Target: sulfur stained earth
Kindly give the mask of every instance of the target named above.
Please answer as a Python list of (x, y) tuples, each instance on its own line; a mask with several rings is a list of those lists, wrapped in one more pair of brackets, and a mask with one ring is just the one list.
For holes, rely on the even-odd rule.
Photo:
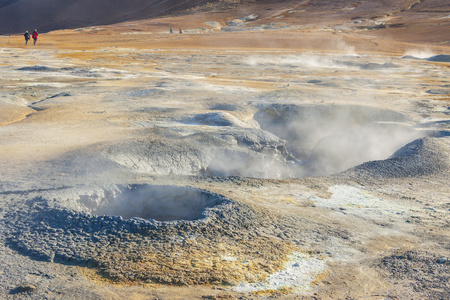
[[(325, 24), (312, 17), (327, 15), (306, 3), (269, 10), (252, 2), (240, 10), (223, 11), (218, 7), (198, 7), (186, 15), (112, 25), (42, 33), (37, 46), (22, 46), (22, 36), (0, 37), (0, 229), (0, 295), (6, 299), (124, 299), (445, 299), (449, 297), (450, 109), (449, 49), (441, 34), (431, 35), (433, 26), (448, 26), (448, 11), (406, 1), (377, 20), (370, 14), (387, 8), (336, 2), (340, 12)], [(421, 35), (410, 36), (413, 13), (425, 24)], [(183, 25), (183, 33), (169, 34), (164, 24)], [(306, 10), (311, 18), (296, 18)]]

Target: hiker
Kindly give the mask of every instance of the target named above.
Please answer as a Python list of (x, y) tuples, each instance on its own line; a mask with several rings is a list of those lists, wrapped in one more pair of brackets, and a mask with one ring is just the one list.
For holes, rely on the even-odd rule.
[(179, 34), (180, 34), (184, 33), (182, 32), (182, 28), (179, 28)]
[(173, 29), (171, 27), (170, 29), (170, 34), (174, 33), (173, 32)]
[(32, 34), (32, 37), (34, 41), (34, 45), (36, 45), (36, 42), (38, 38), (38, 33), (36, 28)]
[(31, 38), (29, 32), (27, 31), (24, 33), (25, 43), (27, 46), (28, 42), (30, 39)]

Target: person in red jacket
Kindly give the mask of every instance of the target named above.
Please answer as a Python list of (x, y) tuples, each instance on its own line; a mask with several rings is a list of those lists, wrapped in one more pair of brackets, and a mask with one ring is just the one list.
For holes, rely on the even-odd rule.
[(36, 42), (38, 38), (38, 33), (36, 28), (32, 34), (32, 37), (34, 41), (34, 45), (36, 45)]

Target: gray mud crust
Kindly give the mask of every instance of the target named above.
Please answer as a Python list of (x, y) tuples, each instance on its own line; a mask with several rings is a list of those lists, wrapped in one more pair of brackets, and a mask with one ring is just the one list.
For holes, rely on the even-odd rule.
[[(88, 192), (77, 189), (67, 190), (58, 195), (54, 194), (57, 198), (45, 197), (32, 197), (6, 214), (4, 221), (5, 230), (11, 233), (6, 241), (8, 246), (22, 254), (37, 260), (89, 267), (98, 270), (98, 275), (114, 282), (141, 282), (185, 285), (213, 283), (218, 284), (233, 284), (244, 280), (252, 282), (257, 280), (254, 274), (270, 273), (279, 268), (283, 260), (292, 249), (291, 245), (282, 241), (258, 236), (253, 232), (258, 220), (257, 213), (248, 206), (220, 195), (191, 187), (159, 186), (159, 190), (182, 189), (192, 194), (207, 195), (209, 202), (192, 216), (193, 220), (184, 220), (177, 216), (177, 220), (161, 221), (136, 217), (126, 219), (121, 216), (92, 214), (92, 203), (97, 202), (98, 208), (107, 197), (114, 199), (118, 195), (138, 189), (152, 191), (149, 185), (130, 185), (128, 186), (116, 186)], [(127, 198), (124, 206), (133, 205), (132, 199)], [(169, 206), (160, 208), (167, 211)], [(226, 257), (233, 257), (232, 262)]]
[(385, 160), (367, 162), (342, 173), (339, 175), (353, 177), (362, 180), (371, 178), (375, 178), (379, 180), (385, 179), (402, 178), (419, 178), (423, 176), (431, 176), (435, 175), (439, 177), (445, 176), (449, 173), (450, 167), (450, 158), (447, 151), (450, 147), (450, 137), (432, 138), (434, 137), (425, 137), (414, 141), (406, 145), (397, 151), (389, 158)]
[(290, 176), (285, 162), (290, 158), (286, 148), (286, 141), (268, 132), (258, 129), (249, 129), (229, 128), (225, 131), (216, 133), (194, 133), (183, 135), (173, 130), (166, 128), (151, 128), (141, 130), (131, 138), (112, 143), (101, 143), (78, 150), (69, 152), (55, 159), (47, 161), (46, 165), (57, 172), (70, 173), (79, 177), (85, 177), (93, 173), (116, 171), (129, 171), (153, 175), (210, 176), (240, 176), (265, 178)]
[[(99, 143), (69, 152), (48, 162), (48, 167), (61, 173), (71, 173), (84, 178), (93, 172), (116, 170), (129, 170), (143, 174), (160, 175), (205, 176), (239, 176), (243, 177), (283, 179), (314, 176), (323, 176), (340, 172), (363, 162), (386, 158), (402, 146), (418, 138), (431, 134), (431, 130), (418, 130), (411, 126), (411, 120), (405, 115), (395, 111), (360, 105), (325, 105), (261, 104), (247, 123), (230, 118), (239, 125), (231, 122), (218, 112), (202, 114), (194, 114), (179, 121), (184, 124), (190, 124), (187, 128), (152, 127), (136, 130), (132, 136), (119, 141)], [(206, 131), (199, 130), (206, 125), (215, 129)]]

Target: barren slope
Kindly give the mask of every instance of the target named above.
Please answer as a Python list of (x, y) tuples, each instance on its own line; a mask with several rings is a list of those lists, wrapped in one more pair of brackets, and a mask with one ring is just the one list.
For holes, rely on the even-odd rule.
[(16, 1), (2, 0), (0, 3), (0, 34), (6, 34), (22, 32), (26, 30), (33, 30), (36, 28), (43, 32), (64, 28), (74, 28), (88, 26), (109, 24), (129, 20), (151, 18), (201, 4), (206, 1), (181, 0), (153, 1), (140, 0), (124, 1), (87, 0), (67, 1), (37, 0), (20, 0)]

